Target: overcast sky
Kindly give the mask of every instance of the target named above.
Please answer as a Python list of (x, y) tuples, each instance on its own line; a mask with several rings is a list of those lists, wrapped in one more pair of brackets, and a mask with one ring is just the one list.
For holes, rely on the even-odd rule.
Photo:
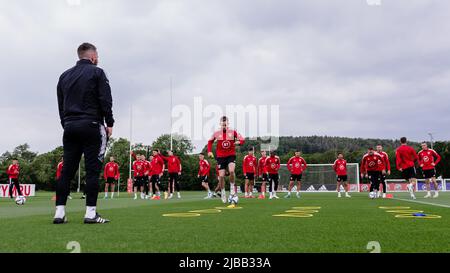
[[(164, 0), (160, 1), (88, 0), (56, 0), (0, 0), (0, 50), (2, 54), (0, 72), (0, 153), (26, 142), (34, 151), (46, 152), (61, 144), (62, 129), (59, 122), (56, 99), (56, 84), (60, 74), (76, 63), (76, 46), (85, 41), (94, 43), (99, 49), (100, 65), (107, 73), (113, 90), (115, 125), (114, 136), (129, 137), (129, 107), (134, 106), (134, 141), (149, 144), (158, 136), (170, 131), (170, 113), (169, 78), (173, 78), (173, 103), (194, 107), (194, 97), (201, 97), (204, 105), (280, 105), (280, 135), (318, 135), (381, 138), (397, 138), (407, 136), (414, 140), (426, 140), (430, 131), (439, 140), (450, 140), (450, 1), (414, 0), (381, 0), (381, 5), (368, 5), (366, 0), (291, 0)], [(205, 139), (194, 143), (199, 147), (205, 144)]]

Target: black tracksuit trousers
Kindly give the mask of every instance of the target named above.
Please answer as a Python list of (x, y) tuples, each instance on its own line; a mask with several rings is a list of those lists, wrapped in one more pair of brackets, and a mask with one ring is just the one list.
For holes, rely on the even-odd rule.
[(70, 192), (70, 183), (74, 177), (78, 169), (82, 154), (84, 154), (86, 174), (86, 183), (85, 187), (86, 197), (86, 206), (96, 206), (99, 189), (99, 177), (101, 170), (107, 143), (107, 136), (105, 127), (98, 122), (83, 120), (71, 121), (64, 124), (63, 146), (64, 152), (64, 164), (62, 174), (61, 183), (57, 183), (56, 196), (56, 205), (66, 205), (67, 199)]

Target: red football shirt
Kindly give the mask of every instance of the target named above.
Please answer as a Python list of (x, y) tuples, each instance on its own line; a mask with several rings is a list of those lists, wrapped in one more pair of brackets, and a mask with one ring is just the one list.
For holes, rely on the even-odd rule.
[(361, 165), (361, 173), (365, 174), (370, 171), (380, 171), (385, 170), (384, 166), (380, 166), (378, 162), (383, 160), (381, 156), (377, 153), (376, 152), (372, 155), (366, 153), (363, 157)]
[(181, 162), (177, 156), (173, 155), (172, 156), (164, 157), (166, 156), (161, 156), (164, 160), (168, 162), (168, 172), (171, 173), (177, 173), (181, 172)]
[(209, 140), (207, 148), (208, 152), (212, 152), (213, 143), (217, 140), (216, 157), (221, 158), (231, 156), (236, 156), (235, 146), (235, 142), (239, 139), (240, 145), (244, 145), (245, 139), (234, 130), (229, 129), (223, 130), (222, 129), (215, 132)]
[(141, 160), (136, 160), (138, 161), (134, 161), (133, 163), (134, 177), (140, 177), (144, 176), (146, 170), (145, 166), (145, 162)]
[(419, 163), (423, 170), (429, 170), (434, 169), (437, 164), (441, 161), (441, 157), (435, 150), (431, 149), (427, 149), (425, 150), (421, 150), (418, 154), (419, 159)]
[(377, 152), (381, 157), (383, 159), (378, 162), (381, 170), (384, 169), (388, 171), (392, 170), (391, 169), (391, 167), (388, 154), (386, 152), (382, 151), (383, 152)]
[(257, 170), (257, 160), (255, 156), (247, 155), (246, 155), (243, 160), (243, 172), (244, 174), (251, 173), (255, 174)]
[(261, 157), (258, 162), (258, 175), (260, 176), (265, 173), (267, 173), (267, 169), (265, 163), (265, 162), (267, 158), (267, 156), (263, 157)]
[(347, 161), (344, 159), (338, 159), (334, 162), (333, 166), (334, 172), (335, 170), (336, 175), (340, 176), (344, 176), (347, 175)]
[(104, 170), (104, 177), (105, 181), (107, 178), (114, 178), (116, 181), (119, 177), (119, 167), (117, 163), (115, 162), (109, 162), (105, 165)]
[(278, 170), (280, 169), (280, 158), (277, 156), (270, 156), (269, 158), (268, 156), (265, 162), (266, 167), (269, 174), (278, 174)]
[(151, 168), (150, 175), (158, 175), (162, 173), (163, 173), (164, 169), (164, 161), (162, 157), (158, 156), (154, 156), (152, 161), (151, 162)]
[(293, 156), (288, 160), (287, 165), (288, 170), (292, 173), (290, 174), (298, 175), (302, 173), (307, 168), (307, 164), (305, 160), (301, 157)]
[(419, 159), (417, 154), (415, 150), (411, 147), (405, 144), (396, 149), (396, 161), (397, 169), (405, 169), (410, 168), (415, 166), (415, 162)]
[(12, 164), (8, 167), (7, 171), (8, 177), (11, 179), (17, 179), (20, 173), (20, 169), (19, 165)]
[(203, 176), (209, 176), (210, 169), (210, 165), (208, 161), (204, 159), (199, 161), (199, 168), (198, 175)]

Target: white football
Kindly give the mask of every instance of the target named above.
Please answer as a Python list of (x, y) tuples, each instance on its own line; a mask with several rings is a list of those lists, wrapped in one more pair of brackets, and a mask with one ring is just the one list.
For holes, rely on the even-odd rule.
[(234, 204), (236, 205), (238, 203), (239, 199), (237, 195), (236, 194), (234, 195), (230, 195), (228, 199), (228, 201), (230, 204)]
[(24, 205), (26, 201), (26, 198), (22, 196), (18, 196), (17, 198), (16, 196), (15, 203), (18, 205)]
[(370, 192), (369, 194), (369, 198), (373, 199), (376, 198), (376, 193), (374, 192)]

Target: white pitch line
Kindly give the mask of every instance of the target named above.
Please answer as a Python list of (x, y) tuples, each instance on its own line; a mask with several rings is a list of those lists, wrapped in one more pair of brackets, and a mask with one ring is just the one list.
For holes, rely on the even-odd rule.
[(438, 204), (432, 203), (421, 201), (405, 199), (395, 198), (391, 198), (395, 200), (400, 200), (402, 201), (418, 203), (423, 204), (435, 206), (441, 207), (450, 208), (450, 206), (448, 205)]

